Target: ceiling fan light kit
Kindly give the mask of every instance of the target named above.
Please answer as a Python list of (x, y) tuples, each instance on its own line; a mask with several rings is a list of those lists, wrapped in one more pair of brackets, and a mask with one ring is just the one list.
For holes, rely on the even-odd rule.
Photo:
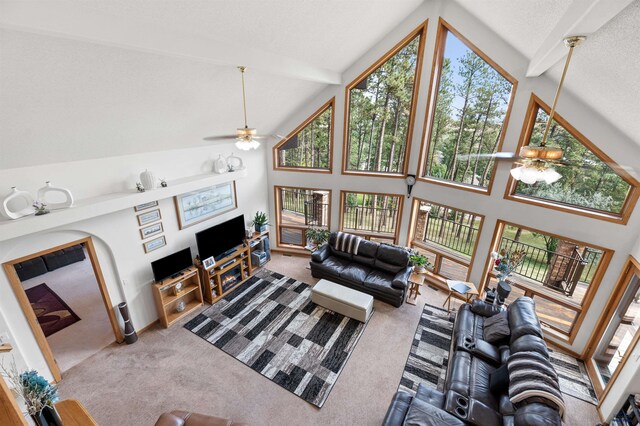
[(554, 169), (546, 165), (541, 161), (534, 161), (539, 164), (525, 165), (511, 169), (510, 173), (513, 178), (527, 184), (531, 185), (537, 182), (544, 182), (547, 184), (551, 184), (559, 180), (562, 176)]

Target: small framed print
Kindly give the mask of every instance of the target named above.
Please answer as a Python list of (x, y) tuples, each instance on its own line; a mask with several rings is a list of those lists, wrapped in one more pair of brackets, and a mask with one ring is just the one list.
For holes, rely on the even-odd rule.
[(138, 205), (134, 207), (134, 210), (137, 212), (148, 209), (155, 206), (158, 206), (158, 201), (154, 201), (150, 202)]
[(140, 229), (141, 239), (146, 239), (156, 235), (159, 234), (163, 233), (164, 229), (163, 228), (162, 222), (158, 222), (147, 226)]
[(156, 238), (147, 242), (143, 243), (143, 248), (144, 246), (145, 253), (148, 253), (155, 250), (160, 248), (166, 246), (166, 241), (165, 236), (161, 236), (161, 237)]
[(151, 211), (143, 213), (137, 215), (137, 219), (140, 226), (155, 222), (161, 219), (161, 214), (159, 209), (156, 209)]
[(215, 260), (213, 256), (203, 260), (203, 265), (206, 270), (208, 270), (215, 266)]

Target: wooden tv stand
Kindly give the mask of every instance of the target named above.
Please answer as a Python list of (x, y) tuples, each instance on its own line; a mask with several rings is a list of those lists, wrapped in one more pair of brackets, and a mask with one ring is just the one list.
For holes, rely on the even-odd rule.
[[(166, 328), (204, 304), (203, 299), (198, 272), (197, 268), (192, 266), (174, 278), (168, 278), (156, 283), (152, 286), (157, 309), (161, 323)], [(186, 306), (182, 312), (178, 312), (176, 307), (179, 300), (184, 301)], [(183, 282), (183, 288), (180, 292), (176, 294), (174, 288), (178, 282)]]
[(206, 271), (201, 262), (198, 265), (200, 280), (202, 284), (203, 297), (206, 302), (213, 304), (231, 292), (253, 275), (260, 266), (256, 265), (252, 265), (251, 256), (251, 252), (256, 248), (251, 246), (254, 241), (266, 239), (269, 235), (269, 230), (262, 233), (256, 233), (250, 238), (245, 240), (245, 244), (238, 246), (233, 252), (221, 259), (216, 261), (215, 266)]

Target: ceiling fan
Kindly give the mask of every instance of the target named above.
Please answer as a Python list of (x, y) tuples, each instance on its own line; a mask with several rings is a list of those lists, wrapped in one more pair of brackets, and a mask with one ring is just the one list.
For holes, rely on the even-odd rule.
[(246, 66), (239, 66), (238, 68), (241, 74), (242, 84), (242, 93), (244, 117), (244, 127), (236, 129), (236, 135), (222, 135), (205, 137), (204, 140), (208, 141), (229, 140), (236, 140), (235, 144), (238, 149), (246, 151), (259, 148), (260, 144), (260, 141), (266, 141), (270, 139), (283, 139), (284, 137), (280, 135), (258, 135), (256, 129), (248, 127), (247, 122), (247, 117), (246, 98), (244, 74), (246, 70)]
[[(527, 184), (534, 184), (541, 181), (551, 185), (563, 176), (555, 170), (553, 166), (590, 167), (588, 161), (578, 164), (570, 163), (563, 158), (564, 152), (562, 148), (554, 146), (548, 146), (547, 141), (556, 110), (557, 104), (574, 48), (587, 38), (583, 36), (573, 36), (564, 39), (565, 45), (570, 48), (551, 110), (546, 125), (543, 137), (539, 146), (529, 145), (523, 146), (517, 154), (512, 152), (498, 152), (491, 154), (463, 155), (457, 157), (460, 159), (475, 158), (485, 158), (510, 161), (519, 166), (511, 169), (510, 173), (513, 178)], [(607, 162), (606, 164), (615, 170), (626, 169), (616, 164)]]

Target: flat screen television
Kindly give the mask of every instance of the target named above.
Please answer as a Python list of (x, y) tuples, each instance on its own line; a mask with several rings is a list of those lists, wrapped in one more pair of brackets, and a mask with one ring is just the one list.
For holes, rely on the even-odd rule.
[(199, 232), (195, 234), (200, 259), (204, 260), (212, 256), (217, 260), (226, 253), (244, 242), (245, 236), (245, 227), (244, 214)]
[(191, 249), (188, 247), (163, 258), (157, 260), (151, 263), (154, 279), (158, 282), (166, 278), (179, 273), (183, 270), (193, 265), (193, 261), (191, 255)]

